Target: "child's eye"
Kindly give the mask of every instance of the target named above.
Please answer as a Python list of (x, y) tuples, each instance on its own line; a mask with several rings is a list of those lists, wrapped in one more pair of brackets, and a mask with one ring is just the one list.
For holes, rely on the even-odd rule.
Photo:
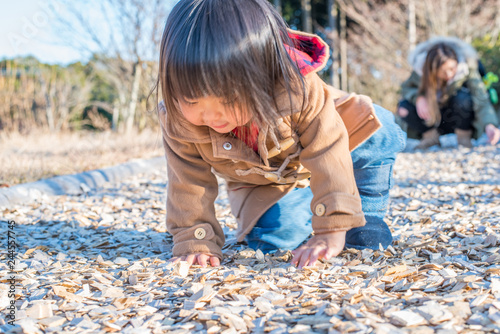
[(234, 104), (234, 103), (236, 99), (233, 99), (229, 100), (224, 100), (220, 102), (225, 105), (229, 105)]
[(194, 105), (198, 103), (197, 101), (189, 101), (184, 99), (184, 102), (189, 105)]

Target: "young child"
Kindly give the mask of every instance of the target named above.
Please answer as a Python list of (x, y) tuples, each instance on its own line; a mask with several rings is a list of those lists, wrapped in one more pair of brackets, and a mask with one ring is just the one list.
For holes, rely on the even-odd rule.
[[(225, 237), (215, 214), (214, 201), (218, 193), (217, 174), (226, 180), (231, 209), (238, 222), (238, 241), (246, 240), (251, 248), (269, 252), (279, 249), (294, 250), (292, 264), (302, 267), (339, 254), (345, 246), (360, 249), (386, 247), (392, 242), (391, 232), (383, 219), (386, 213), (396, 153), (405, 147), (405, 135), (395, 123), (392, 113), (372, 103), (368, 97), (343, 92), (325, 84), (316, 73), (327, 64), (329, 49), (318, 36), (290, 31), (280, 16), (266, 0), (180, 0), (168, 17), (161, 44), (159, 77), (164, 103), (160, 103), (159, 114), (168, 166), (167, 207), (167, 226), (174, 239), (173, 261), (184, 260), (191, 264), (219, 266)], [(312, 238), (299, 247), (312, 234)]]

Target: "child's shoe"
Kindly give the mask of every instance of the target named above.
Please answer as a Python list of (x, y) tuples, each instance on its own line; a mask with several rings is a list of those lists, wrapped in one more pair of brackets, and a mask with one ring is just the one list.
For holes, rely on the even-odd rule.
[(391, 231), (382, 218), (374, 217), (366, 217), (367, 221), (365, 226), (351, 229), (346, 234), (346, 241), (345, 248), (365, 249), (368, 248), (375, 250), (379, 250), (379, 244), (381, 244), (384, 249), (391, 245), (393, 240)]
[(439, 137), (439, 133), (437, 129), (433, 127), (433, 129), (427, 131), (422, 134), (422, 138), (418, 145), (414, 148), (417, 150), (424, 150), (435, 145), (440, 145)]
[(468, 148), (472, 148), (472, 144), (471, 140), (472, 136), (472, 130), (469, 130), (455, 129), (455, 131), (454, 131), (457, 137), (457, 141), (459, 146), (462, 146)]

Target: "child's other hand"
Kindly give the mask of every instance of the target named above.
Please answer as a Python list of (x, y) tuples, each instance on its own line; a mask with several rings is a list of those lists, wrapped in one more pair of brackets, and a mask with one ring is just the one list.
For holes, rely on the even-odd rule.
[(209, 264), (213, 267), (214, 267), (220, 266), (220, 261), (218, 257), (209, 255), (210, 254), (198, 253), (195, 254), (190, 254), (186, 256), (178, 257), (174, 257), (168, 261), (175, 264), (180, 261), (187, 261), (190, 266), (198, 264), (203, 267), (207, 267), (208, 263)]
[(333, 232), (315, 235), (304, 245), (291, 252), (293, 255), (292, 264), (301, 268), (305, 266), (315, 266), (317, 259), (328, 259), (339, 254), (342, 251), (345, 244), (346, 231), (336, 231), (338, 232)]
[(423, 96), (419, 96), (416, 101), (416, 107), (417, 113), (418, 115), (421, 119), (426, 120), (430, 119), (430, 115), (428, 103), (425, 97)]
[(485, 129), (486, 135), (487, 133), (488, 140), (491, 145), (495, 145), (500, 139), (500, 129), (495, 127), (493, 124), (488, 124)]

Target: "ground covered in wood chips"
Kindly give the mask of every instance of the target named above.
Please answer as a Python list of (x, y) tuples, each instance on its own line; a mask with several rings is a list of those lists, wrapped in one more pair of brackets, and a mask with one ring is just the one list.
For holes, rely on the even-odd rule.
[(316, 266), (299, 270), (289, 264), (289, 253), (284, 252), (270, 256), (249, 250), (234, 240), (235, 219), (231, 216), (223, 188), (216, 204), (217, 213), (227, 235), (222, 266), (215, 268), (192, 267), (189, 271), (183, 263), (173, 265), (166, 263), (171, 255), (172, 240), (165, 230), (165, 170), (135, 177), (116, 185), (77, 196), (61, 196), (30, 205), (19, 205), (2, 211), (2, 245), (6, 244), (9, 220), (15, 221), (16, 255), (15, 328), (8, 324), (10, 277), (7, 248), (0, 247), (0, 332), (21, 333), (248, 333), (476, 333), (500, 331), (500, 147), (481, 146), (472, 150), (451, 148), (421, 153), (400, 154), (394, 171), (395, 179), (388, 221), (396, 239), (388, 250), (345, 250), (339, 257)]

